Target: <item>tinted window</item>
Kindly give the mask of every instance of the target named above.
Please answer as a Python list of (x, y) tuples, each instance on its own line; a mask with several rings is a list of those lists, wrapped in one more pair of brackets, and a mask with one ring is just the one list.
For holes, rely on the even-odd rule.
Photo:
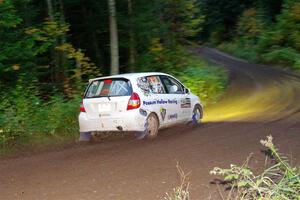
[(85, 96), (87, 98), (99, 97), (103, 97), (110, 96), (108, 97), (119, 96), (130, 96), (132, 92), (130, 83), (128, 80), (124, 79), (107, 79), (103, 80), (98, 80), (94, 81), (90, 84)]
[(183, 94), (183, 90), (182, 86), (179, 82), (172, 78), (167, 76), (160, 76), (161, 80), (165, 87), (167, 91), (167, 93), (172, 94)]

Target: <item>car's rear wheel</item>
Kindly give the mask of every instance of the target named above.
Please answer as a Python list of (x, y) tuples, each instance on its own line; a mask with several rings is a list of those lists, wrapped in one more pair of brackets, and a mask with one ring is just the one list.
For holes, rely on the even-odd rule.
[(200, 105), (196, 105), (193, 110), (193, 114), (192, 119), (193, 124), (198, 125), (202, 122), (201, 121), (203, 113), (202, 109)]
[(158, 119), (154, 113), (152, 113), (148, 116), (147, 120), (146, 129), (145, 129), (147, 137), (147, 138), (152, 139), (156, 137), (158, 133), (159, 123)]

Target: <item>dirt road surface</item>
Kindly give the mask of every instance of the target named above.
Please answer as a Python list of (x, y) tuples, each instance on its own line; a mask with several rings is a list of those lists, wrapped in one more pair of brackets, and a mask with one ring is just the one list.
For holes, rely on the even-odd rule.
[(258, 170), (263, 166), (264, 157), (259, 140), (270, 134), (274, 137), (274, 141), (281, 151), (292, 158), (294, 164), (300, 164), (300, 78), (287, 73), (267, 67), (250, 64), (244, 61), (233, 58), (216, 50), (208, 48), (195, 49), (196, 54), (226, 67), (231, 72), (231, 83), (228, 91), (220, 102), (205, 109), (206, 114), (202, 126), (198, 128), (187, 127), (183, 126), (162, 130), (156, 140), (136, 140), (130, 136), (110, 141), (106, 141), (84, 146), (75, 145), (62, 150), (34, 155), (15, 158), (4, 158), (0, 160), (0, 200), (125, 200), (148, 200), (161, 199), (166, 192), (171, 192), (173, 187), (179, 184), (176, 167), (177, 161), (186, 172), (190, 172), (191, 191), (191, 199), (218, 199), (216, 188), (211, 182), (215, 177), (208, 174), (214, 166), (227, 167), (232, 163), (241, 164), (252, 151), (253, 155), (251, 166)]

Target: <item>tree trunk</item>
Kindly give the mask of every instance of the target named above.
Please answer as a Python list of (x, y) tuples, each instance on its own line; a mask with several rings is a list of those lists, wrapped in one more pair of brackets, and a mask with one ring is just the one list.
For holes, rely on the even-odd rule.
[(91, 36), (94, 50), (96, 62), (97, 64), (97, 66), (101, 66), (102, 56), (100, 55), (102, 55), (99, 47), (98, 40), (96, 33), (95, 34), (94, 30)]
[[(65, 53), (63, 52), (58, 52), (54, 50), (56, 49), (51, 49), (50, 53), (52, 62), (54, 64), (53, 69), (53, 79), (55, 84), (62, 89), (68, 87), (68, 83), (66, 77), (65, 66), (67, 62), (67, 57)], [(54, 18), (55, 11), (53, 5), (53, 0), (46, 0), (49, 20), (54, 22), (55, 20), (55, 16)], [(64, 24), (65, 22), (63, 1), (59, 0), (58, 3), (58, 12), (60, 12), (60, 22), (58, 23)], [(64, 44), (66, 41), (66, 36), (64, 35), (63, 37), (57, 38), (54, 44), (55, 47)]]
[(54, 21), (54, 16), (53, 7), (52, 0), (46, 0), (47, 4), (48, 14), (50, 20), (53, 21)]
[[(54, 84), (56, 84), (57, 80), (57, 69), (58, 69), (57, 65), (58, 65), (56, 57), (57, 57), (55, 52), (54, 49), (51, 49), (50, 52), (50, 57), (51, 61), (50, 59), (51, 67), (51, 79)], [(48, 14), (47, 12), (50, 21), (54, 21), (54, 12), (53, 7), (52, 0), (46, 0), (47, 6), (47, 10)]]
[(110, 40), (111, 58), (111, 75), (118, 74), (119, 74), (119, 58), (118, 39), (118, 31), (117, 26), (116, 11), (115, 0), (108, 0), (109, 14), (110, 33)]
[[(72, 84), (69, 78), (68, 77), (69, 75), (66, 69), (67, 61), (67, 54), (64, 52), (56, 52), (58, 59), (58, 65), (60, 69), (60, 80), (58, 81), (62, 81), (64, 85), (63, 85), (65, 93), (69, 95), (71, 95), (71, 92)], [(60, 19), (59, 19), (61, 24), (66, 24), (65, 18), (64, 5), (63, 1), (61, 0), (58, 1), (59, 5)], [(65, 33), (57, 42), (59, 46), (64, 44), (67, 42), (66, 35)]]
[(65, 16), (64, 5), (63, 0), (58, 0), (60, 15), (60, 21), (64, 23), (65, 23)]
[[(98, 38), (96, 32), (98, 30), (93, 30), (89, 32), (91, 32), (91, 42), (93, 46), (94, 52), (93, 51), (94, 55), (95, 61), (96, 66), (101, 66), (102, 58), (102, 53), (99, 46), (98, 42)], [(87, 9), (85, 5), (83, 5), (82, 8), (83, 17), (87, 30), (90, 24), (89, 23), (90, 19), (94, 19), (95, 17), (91, 12), (91, 11)]]
[(128, 0), (128, 12), (130, 20), (129, 29), (129, 62), (130, 72), (134, 72), (135, 70), (135, 42), (133, 30), (132, 17), (132, 0)]

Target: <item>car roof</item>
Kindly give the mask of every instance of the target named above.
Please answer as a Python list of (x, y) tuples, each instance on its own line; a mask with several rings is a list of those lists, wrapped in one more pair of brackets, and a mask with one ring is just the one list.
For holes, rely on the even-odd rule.
[(95, 80), (105, 79), (114, 78), (121, 78), (132, 79), (145, 76), (158, 75), (163, 75), (172, 76), (170, 75), (165, 73), (157, 72), (142, 72), (140, 73), (127, 73), (116, 75), (109, 76), (99, 77), (92, 79), (89, 80), (89, 82), (91, 82)]

